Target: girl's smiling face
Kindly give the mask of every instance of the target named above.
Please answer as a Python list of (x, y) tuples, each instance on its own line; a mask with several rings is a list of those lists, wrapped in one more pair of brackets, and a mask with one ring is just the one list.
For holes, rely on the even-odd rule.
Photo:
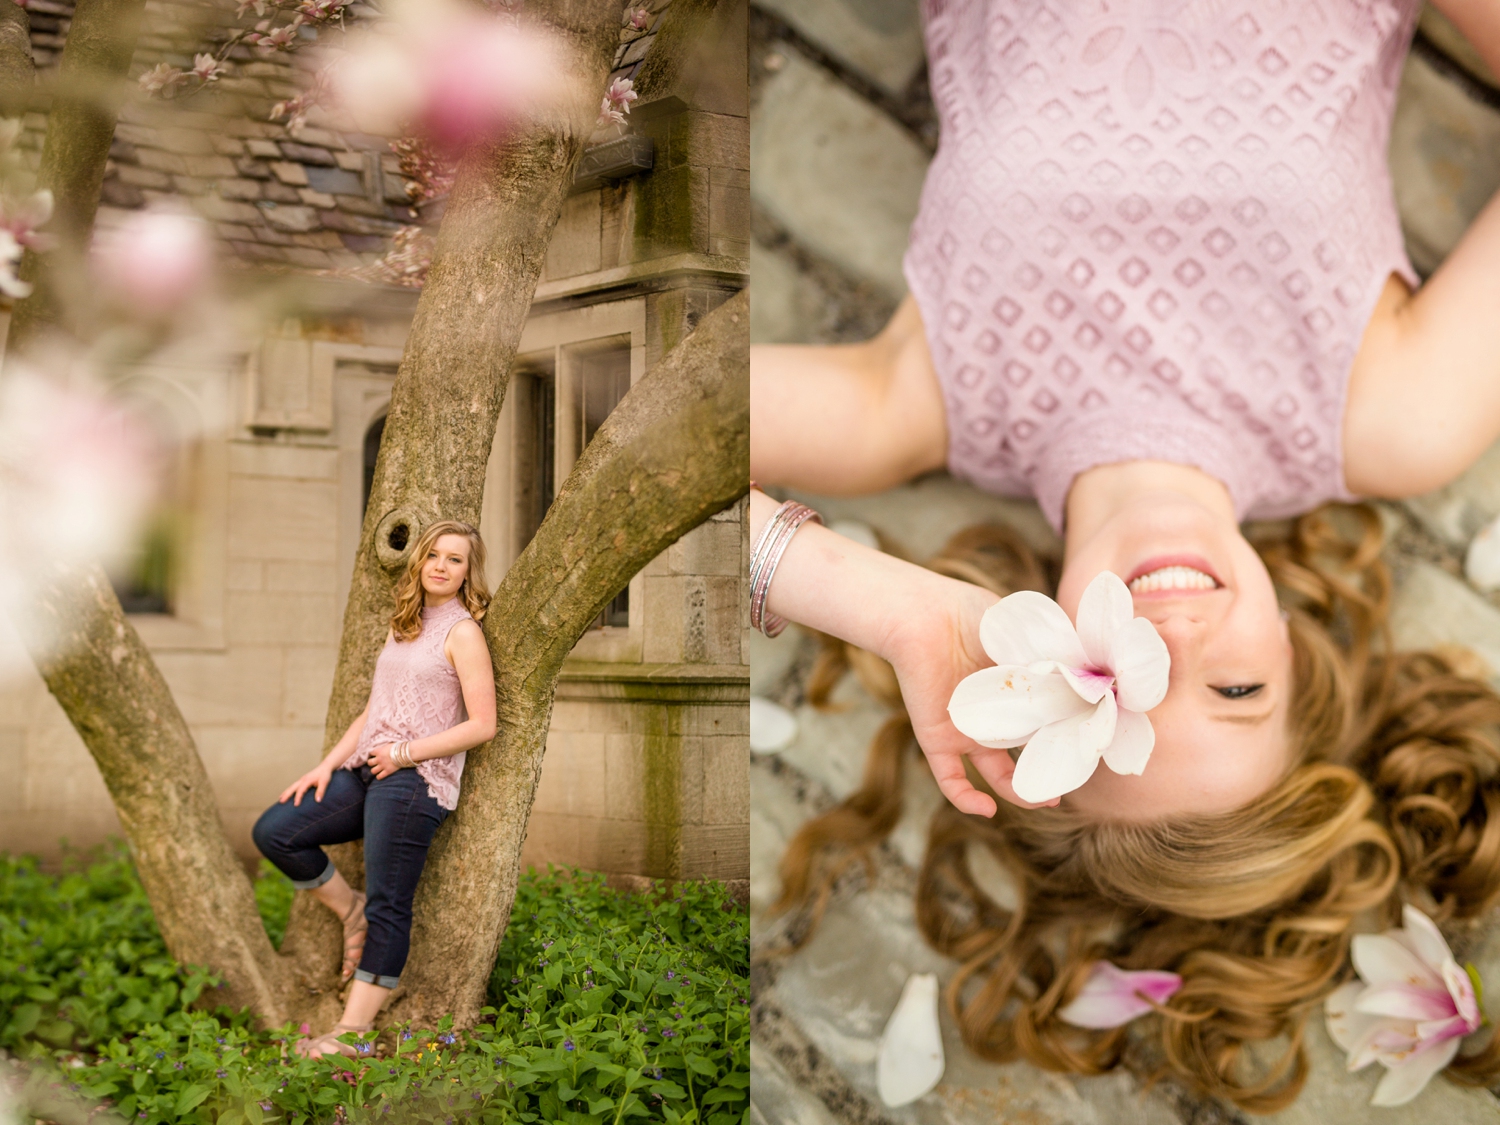
[(445, 534), (438, 537), (421, 567), (420, 574), (426, 604), (431, 606), (440, 604), (456, 596), (468, 575), (470, 544), (466, 536), (455, 534)]
[(1290, 768), (1288, 727), (1293, 661), (1290, 638), (1267, 568), (1231, 519), (1182, 495), (1164, 491), (1143, 495), (1113, 514), (1080, 543), (1071, 543), (1058, 591), (1058, 601), (1072, 618), (1088, 581), (1105, 569), (1120, 575), (1131, 589), (1136, 614), (1153, 621), (1172, 658), (1167, 697), (1148, 714), (1156, 737), (1154, 750), (1142, 776), (1120, 775), (1101, 765), (1086, 784), (1064, 799), (1078, 809), (1112, 820), (1148, 820), (1176, 814), (1215, 813), (1239, 807), (1270, 788)]

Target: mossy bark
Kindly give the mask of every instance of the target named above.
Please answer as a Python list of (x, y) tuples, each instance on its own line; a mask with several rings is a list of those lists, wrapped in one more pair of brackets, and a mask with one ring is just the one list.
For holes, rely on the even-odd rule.
[(483, 623), (496, 670), (498, 733), (494, 740), (468, 757), (459, 807), (436, 837), (418, 892), (411, 957), (403, 978), (406, 992), (394, 1015), (428, 1023), (451, 1011), (460, 1027), (474, 1023), (514, 899), (521, 849), (541, 767), (557, 676), (574, 644), (603, 608), (645, 564), (691, 529), (748, 492), (748, 292), (740, 292), (703, 319), (697, 329), (638, 382), (611, 414), (564, 483), (537, 534), (503, 579)]

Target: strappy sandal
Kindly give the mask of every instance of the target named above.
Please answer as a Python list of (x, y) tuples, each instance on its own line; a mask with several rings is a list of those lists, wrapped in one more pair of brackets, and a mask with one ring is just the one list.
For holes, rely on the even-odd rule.
[(349, 910), (341, 919), (344, 929), (343, 952), (343, 962), (341, 972), (341, 979), (347, 981), (352, 977), (359, 964), (368, 928), (368, 923), (364, 913), (367, 900), (365, 893), (357, 893)]
[(300, 1040), (295, 1044), (294, 1049), (298, 1055), (308, 1058), (314, 1058), (336, 1053), (349, 1058), (359, 1058), (359, 1053), (354, 1046), (340, 1042), (338, 1036), (347, 1033), (364, 1033), (373, 1030), (373, 1024), (353, 1025), (337, 1023), (331, 1031), (317, 1037)]

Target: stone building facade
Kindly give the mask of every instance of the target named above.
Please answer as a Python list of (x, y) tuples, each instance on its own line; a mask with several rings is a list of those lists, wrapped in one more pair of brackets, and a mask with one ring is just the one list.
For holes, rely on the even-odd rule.
[[(129, 389), (194, 439), (182, 447), (167, 498), (178, 530), (166, 588), (125, 591), (133, 622), (153, 652), (195, 736), (236, 848), (253, 855), (248, 831), (261, 810), (319, 756), (345, 601), (383, 420), (418, 292), (326, 276), (326, 271), (370, 264), (398, 227), (416, 220), (384, 141), (308, 127), (295, 136), (266, 119), (270, 101), (293, 92), (289, 61), (245, 55), (201, 113), (129, 108), (118, 130), (99, 223), (165, 198), (186, 200), (213, 222), (255, 315), (218, 364), (158, 365), (134, 372)], [(482, 526), (494, 586), (534, 532), (552, 496), (609, 410), (703, 315), (746, 283), (749, 245), (745, 6), (726, 3), (707, 32), (713, 71), (725, 74), (635, 107), (627, 137), (589, 153), (557, 228), (515, 365), (487, 473)], [(648, 565), (582, 639), (564, 668), (524, 859), (642, 876), (748, 877), (748, 621), (746, 521), (743, 502), (706, 522)], [(0, 691), (0, 848), (53, 854), (61, 837), (82, 846), (120, 831), (94, 763), (35, 673), (25, 668)], [(181, 58), (182, 27), (203, 8), (155, 6), (134, 70)], [(31, 0), (39, 63), (66, 33), (67, 6)], [(629, 77), (650, 48), (652, 35), (623, 35), (615, 74)], [(267, 302), (263, 282), (273, 269), (288, 281)], [(27, 119), (33, 149), (44, 120)]]

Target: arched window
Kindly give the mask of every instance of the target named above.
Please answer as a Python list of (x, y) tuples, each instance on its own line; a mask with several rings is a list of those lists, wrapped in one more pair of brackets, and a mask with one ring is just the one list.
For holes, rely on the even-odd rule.
[(366, 511), (373, 486), (375, 469), (386, 420), (386, 415), (382, 415), (373, 422), (365, 433), (363, 444), (363, 483), (361, 515)]

